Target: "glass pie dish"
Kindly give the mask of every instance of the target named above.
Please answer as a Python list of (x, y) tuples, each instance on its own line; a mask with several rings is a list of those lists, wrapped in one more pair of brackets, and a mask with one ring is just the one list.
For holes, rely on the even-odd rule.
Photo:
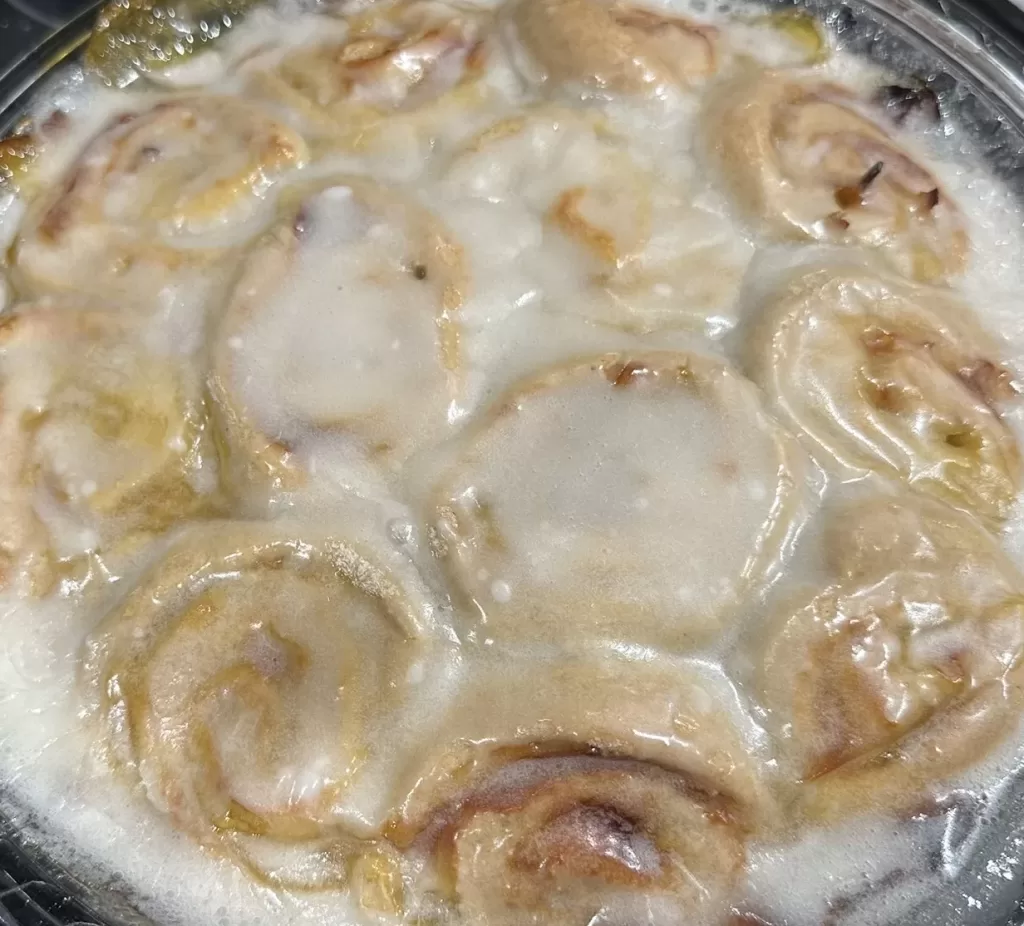
[[(933, 6), (919, 0), (882, 0), (868, 4), (828, 4), (811, 0), (805, 5), (835, 37), (837, 47), (868, 58), (897, 73), (921, 80), (955, 116), (989, 167), (1017, 196), (1024, 198), (1024, 13), (1008, 4), (982, 7), (948, 2)], [(926, 926), (958, 923), (988, 926), (1024, 923), (1024, 901), (1018, 888), (1024, 875), (1024, 782), (1002, 795), (999, 815), (992, 817), (968, 797), (946, 809), (940, 864), (946, 877), (940, 892), (890, 922), (912, 922)], [(98, 926), (150, 922), (134, 908), (132, 896), (115, 873), (97, 871), (86, 861), (65, 860), (61, 868), (48, 859), (46, 836), (28, 811), (9, 799), (0, 783), (0, 837), (0, 923), (32, 926), (36, 923)], [(93, 13), (87, 13), (14, 65), (0, 82), (3, 129), (10, 136), (33, 101), (50, 92), (62, 69), (74, 68), (92, 27)], [(614, 357), (598, 363), (600, 375), (618, 384), (659, 368), (652, 360), (649, 371), (631, 370)], [(457, 290), (457, 271), (416, 262), (415, 275)], [(411, 425), (404, 419), (380, 437), (384, 455), (405, 453), (399, 438), (409, 435)], [(956, 241), (942, 247), (939, 263), (956, 265)], [(848, 922), (840, 902), (825, 921), (831, 926)], [(284, 160), (302, 158), (296, 146), (283, 145), (276, 153)], [(994, 518), (1001, 515), (1003, 500), (997, 491), (995, 501), (983, 498)], [(554, 378), (587, 377), (595, 371), (573, 369)], [(758, 920), (736, 914), (736, 926), (758, 925)], [(301, 238), (301, 206), (291, 228)], [(478, 580), (475, 567), (462, 576), (467, 585)], [(653, 779), (650, 793), (657, 795), (663, 782)], [(247, 433), (238, 442), (266, 439)], [(712, 378), (704, 370), (686, 370), (696, 376)], [(679, 828), (694, 823), (686, 817), (676, 822)], [(368, 191), (364, 198), (376, 203), (377, 192)], [(729, 843), (714, 848), (729, 856)], [(788, 450), (777, 465), (789, 466)], [(523, 703), (528, 703), (528, 686), (524, 686)], [(88, 286), (87, 274), (77, 282)], [(549, 625), (546, 614), (538, 622)]]

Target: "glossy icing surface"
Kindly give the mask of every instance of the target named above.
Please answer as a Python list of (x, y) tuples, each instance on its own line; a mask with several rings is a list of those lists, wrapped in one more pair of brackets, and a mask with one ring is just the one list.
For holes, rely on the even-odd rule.
[[(406, 0), (360, 4), (182, 4), (171, 32), (162, 6), (112, 6), (86, 54), (5, 149), (5, 313), (0, 319), (0, 763), (12, 808), (30, 812), (51, 849), (168, 923), (683, 924), (690, 926), (958, 923), (999, 911), (1017, 850), (978, 835), (1010, 805), (1022, 746), (1024, 612), (1019, 393), (1024, 350), (1022, 214), (933, 95), (837, 50), (827, 29), (803, 14), (562, 0), (512, 0), (496, 6)], [(992, 876), (973, 894), (956, 879), (978, 863)]]

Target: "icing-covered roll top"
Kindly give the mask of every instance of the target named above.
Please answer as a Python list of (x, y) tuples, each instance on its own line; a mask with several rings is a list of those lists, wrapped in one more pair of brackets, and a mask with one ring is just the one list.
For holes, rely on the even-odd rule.
[(627, 330), (643, 332), (671, 327), (703, 328), (710, 318), (730, 316), (749, 254), (718, 214), (695, 203), (693, 183), (667, 165), (644, 162), (629, 150), (628, 140), (597, 115), (550, 104), (540, 104), (520, 114), (490, 124), (456, 152), (443, 176), (442, 188), (456, 222), (502, 228), (502, 249), (462, 234), (481, 287), (488, 278), (521, 280), (524, 292), (537, 291), (546, 311), (583, 315)]
[(388, 834), (414, 863), (426, 913), (455, 912), (472, 923), (627, 921), (640, 914), (650, 923), (722, 923), (744, 868), (746, 839), (773, 818), (770, 799), (757, 775), (734, 694), (723, 681), (677, 665), (631, 664), (611, 658), (571, 659), (510, 669), (498, 662), (477, 664), (439, 730), (431, 731), (431, 748), (407, 769), (412, 787)]
[(1024, 695), (1021, 659), (1024, 648), (1024, 585), (996, 541), (968, 516), (930, 500), (901, 496), (853, 504), (835, 513), (835, 527), (830, 545), (837, 576), (836, 585), (785, 613), (765, 651), (760, 675), (762, 692), (790, 775), (801, 781), (796, 805), (813, 820), (829, 821), (860, 812), (918, 809), (951, 776), (977, 763), (1017, 728)]
[(84, 307), (78, 303), (43, 302), (18, 306), (5, 316), (0, 332), (0, 388), (3, 397), (0, 489), (4, 502), (0, 547), (3, 552), (2, 586), (41, 594), (84, 553), (112, 554), (134, 539), (162, 531), (174, 522), (216, 511), (216, 459), (205, 416), (200, 383), (178, 356), (143, 347), (139, 328), (120, 315)]
[(244, 69), (253, 72), (252, 82), (259, 90), (292, 107), (314, 130), (345, 139), (358, 146), (368, 142), (377, 130), (399, 124), (431, 128), (433, 118), (457, 114), (474, 103), (480, 94), (476, 81), (482, 76), (489, 16), (485, 13), (432, 0), (399, 0), (392, 2), (375, 3), (346, 18), (342, 35), (288, 52), (282, 60), (263, 65), (258, 58)]
[(466, 282), (460, 248), (440, 223), (412, 198), (351, 176), (298, 190), (281, 223), (251, 251), (215, 334), (211, 388), (216, 400), (228, 458), (227, 476), (234, 491), (287, 489), (306, 481), (321, 452), (362, 465), (381, 464), (385, 473), (393, 470), (422, 442), (442, 438), (459, 397), (462, 375), (458, 317)]
[(813, 469), (796, 443), (762, 410), (756, 389), (721, 360), (697, 354), (650, 352), (585, 358), (525, 380), (501, 397), (459, 440), (433, 491), (429, 515), (447, 571), (471, 614), (480, 616), (467, 629), (474, 637), (548, 641), (610, 640), (678, 648), (713, 639), (769, 583), (789, 551), (813, 498)]
[(345, 882), (351, 861), (378, 828), (347, 800), (350, 791), (383, 747), (380, 737), (389, 732), (418, 678), (438, 616), (414, 571), (398, 555), (357, 547), (333, 533), (285, 522), (266, 523), (220, 522), (184, 531), (122, 604), (112, 611), (88, 639), (82, 676), (94, 720), (104, 729), (107, 755), (115, 768), (141, 782), (150, 801), (180, 828), (249, 869), (261, 881), (300, 888), (325, 888)]
[(989, 518), (1006, 518), (1019, 489), (1020, 457), (1017, 441), (1000, 413), (1018, 396), (1013, 372), (1002, 364), (999, 345), (978, 326), (967, 307), (944, 291), (916, 287), (861, 266), (849, 264), (799, 271), (752, 307), (753, 320), (745, 341), (748, 372), (764, 390), (779, 416), (848, 474), (858, 478), (872, 472), (904, 480), (913, 487)]
[(515, 34), (540, 72), (538, 77), (600, 95), (632, 94), (650, 96), (661, 95), (668, 91), (688, 88), (712, 75), (716, 68), (716, 31), (682, 17), (637, 5), (596, 0), (519, 0), (510, 12)]
[(839, 243), (860, 243), (881, 250), (902, 273), (920, 281), (936, 282), (957, 276), (966, 268), (970, 246), (963, 216), (935, 176), (894, 139), (895, 125), (888, 124), (865, 103), (841, 87), (779, 73), (751, 73), (734, 80), (711, 97), (706, 116), (709, 150), (724, 186), (732, 193), (737, 205), (763, 232), (777, 239), (808, 238)]
[(83, 291), (117, 299), (151, 299), (160, 293), (165, 302), (179, 290), (203, 287), (198, 271), (253, 234), (252, 221), (258, 218), (266, 191), (286, 172), (303, 164), (307, 157), (304, 141), (258, 106), (233, 98), (210, 96), (170, 99), (145, 110), (120, 115), (87, 144), (61, 180), (31, 203), (14, 248), (14, 280), (29, 289)]

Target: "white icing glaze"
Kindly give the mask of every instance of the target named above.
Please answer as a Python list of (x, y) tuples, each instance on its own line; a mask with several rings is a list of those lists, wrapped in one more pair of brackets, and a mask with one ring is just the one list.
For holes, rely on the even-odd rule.
[[(735, 343), (726, 336), (749, 305), (735, 297), (759, 240), (712, 179), (699, 144), (703, 78), (677, 80), (655, 51), (637, 73), (659, 89), (649, 99), (616, 98), (607, 79), (584, 110), (555, 76), (550, 54), (524, 61), (512, 28), (490, 43), (470, 95), (393, 121), (374, 118), (372, 144), (339, 143), (253, 79), (300, 49), (344, 40), (346, 27), (337, 16), (300, 14), (286, 5), (253, 16), (207, 55), (143, 81), (129, 99), (74, 74), (50, 96), (71, 119), (37, 166), (39, 188), (57, 184), (88, 142), (117, 115), (169, 99), (158, 85), (240, 94), (290, 130), (315, 136), (304, 195), (309, 223), (288, 273), (246, 274), (239, 291), (259, 307), (224, 317), (203, 256), (234, 251), (278, 216), (274, 178), (248, 174), (242, 151), (239, 209), (204, 211), (194, 223), (180, 203), (141, 223), (158, 232), (159, 256), (113, 286), (91, 261), (132, 240), (145, 185), (113, 183), (92, 226), (67, 253), (44, 247), (35, 266), (47, 289), (68, 273), (103, 296), (141, 298), (139, 342), (159, 356), (191, 356), (202, 373), (209, 330), (248, 427), (285, 448), (299, 482), (278, 485), (271, 504), (343, 529), (416, 585), (429, 613), (430, 657), (406, 665), (394, 683), (406, 695), (372, 737), (374, 758), (337, 810), (337, 820), (372, 831), (387, 813), (396, 771), (452, 735), (481, 740), (507, 734), (487, 725), (487, 697), (453, 722), (460, 698), (487, 685), (533, 716), (550, 707), (539, 683), (554, 652), (521, 639), (493, 644), (465, 610), (446, 615), (443, 569), (432, 560), (420, 520), (438, 473), (467, 466), (466, 488), (497, 494), (514, 555), (498, 568), (469, 551), (458, 577), (500, 638), (524, 597), (552, 591), (589, 604), (609, 589), (579, 577), (580, 549), (600, 538), (598, 562), (614, 595), (685, 624), (689, 668), (717, 679), (687, 692), (688, 713), (636, 716), (632, 737), (664, 737), (663, 756), (702, 750), (682, 734), (710, 713), (737, 736), (717, 758), (773, 776), (778, 767), (742, 668), (753, 626), (803, 580), (820, 586), (828, 567), (816, 562), (820, 523), (806, 530), (776, 588), (768, 588), (802, 518), (791, 512), (779, 537), (765, 527), (785, 478), (800, 483), (747, 383), (734, 382), (733, 405), (635, 395), (637, 385), (592, 394), (582, 385), (523, 398), (508, 423), (492, 430), (494, 405), (544, 369), (600, 353), (692, 352), (716, 357)], [(12, 806), (29, 809), (57, 852), (103, 881), (111, 875), (161, 921), (195, 924), (379, 921), (360, 907), (359, 889), (307, 895), (255, 888), (246, 873), (181, 837), (141, 791), (125, 789), (95, 751), (95, 728), (80, 723), (84, 692), (78, 676), (83, 640), (174, 542), (172, 538), (75, 561), (45, 600), (27, 601), (5, 592), (0, 616), (0, 768)], [(849, 904), (849, 922), (892, 923), (939, 885), (930, 847), (949, 840), (939, 817), (911, 822), (872, 817), (748, 847), (746, 888), (730, 898), (776, 923), (816, 926), (837, 898)], [(960, 132), (916, 136), (894, 129), (900, 148), (922, 158), (961, 211), (972, 246), (966, 271), (951, 287), (998, 339), (1002, 358), (1014, 371), (1024, 368), (1022, 212), (1004, 188), (977, 166)], [(239, 796), (257, 809), (316, 804), (339, 779), (338, 755), (325, 755), (321, 727), (336, 723), (333, 706), (301, 716), (289, 761), (249, 767), (245, 723), (223, 736), (221, 758)], [(801, 43), (748, 11), (704, 15), (720, 32), (719, 62), (726, 76), (745, 54), (770, 67), (807, 63)], [(42, 443), (84, 505), (126, 462), (95, 451), (93, 433), (50, 429)], [(636, 663), (636, 675), (684, 672), (655, 618), (638, 634), (617, 617), (593, 643)], [(334, 604), (328, 587), (309, 598), (298, 577), (261, 592), (226, 574), (233, 610), (283, 612), (306, 601), (326, 615)], [(457, 307), (427, 259), (425, 279), (405, 254), (422, 246), (422, 227), (408, 221), (410, 210), (445, 229), (460, 260)], [(1018, 735), (948, 786), (995, 794), (1021, 758)], [(98, 537), (38, 498), (34, 510), (64, 552), (95, 551)], [(8, 373), (16, 408), (43, 408), (55, 360)], [(858, 91), (877, 85), (877, 71), (836, 53), (813, 72)], [(288, 869), (297, 881), (323, 876), (324, 861), (277, 845), (255, 867)], [(244, 662), (272, 678), (281, 653), (273, 638), (256, 632), (240, 644)], [(568, 688), (585, 732), (616, 710), (606, 686), (590, 705), (583, 682)], [(1015, 562), (1024, 564), (1024, 507), (1015, 504), (1000, 534)], [(380, 222), (345, 192), (395, 181)], [(678, 911), (654, 901), (615, 908), (624, 919), (671, 924)], [(301, 689), (325, 697), (332, 685), (328, 658)], [(4, 240), (13, 239), (25, 205), (14, 199), (3, 213)], [(391, 94), (358, 93), (360, 105), (394, 104), (403, 87), (387, 84)], [(219, 163), (188, 178), (187, 191), (217, 184)], [(860, 486), (830, 486), (827, 501), (883, 484), (871, 475)], [(199, 275), (166, 275), (167, 248)], [(647, 872), (651, 847), (640, 833), (628, 846)], [(993, 880), (1020, 864), (1008, 842)], [(596, 840), (588, 823), (572, 818), (575, 841)], [(1010, 406), (1005, 419), (1024, 436), (1024, 411)], [(279, 238), (260, 257), (280, 260), (290, 243)], [(456, 86), (457, 74), (442, 69), (432, 89)], [(344, 647), (343, 627), (314, 644)], [(215, 466), (201, 462), (195, 479), (216, 482)], [(726, 611), (734, 631), (719, 638), (715, 626)], [(747, 582), (757, 594), (721, 605)], [(478, 460), (463, 456), (482, 426)], [(457, 357), (443, 352), (457, 326)], [(387, 442), (384, 462), (367, 449)], [(991, 884), (976, 895), (999, 903)], [(983, 903), (966, 893), (958, 910)], [(200, 659), (202, 640), (182, 647)], [(351, 496), (370, 497), (355, 515)], [(296, 229), (294, 213), (278, 232)]]

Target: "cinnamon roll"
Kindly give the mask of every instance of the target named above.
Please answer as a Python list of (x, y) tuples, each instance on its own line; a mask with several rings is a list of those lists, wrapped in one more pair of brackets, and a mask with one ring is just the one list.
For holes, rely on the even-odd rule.
[(552, 369), (512, 387), (459, 441), (434, 490), (431, 505), (439, 550), (454, 584), (478, 618), (469, 632), (482, 638), (561, 641), (612, 640), (672, 647), (688, 646), (718, 634), (738, 608), (772, 579), (795, 539), (813, 495), (813, 470), (796, 443), (763, 412), (755, 389), (721, 360), (696, 354), (653, 352), (592, 357)]
[(730, 697), (697, 670), (604, 658), (502, 668), (481, 662), (432, 739), (433, 747), (407, 770), (411, 788), (388, 834), (418, 865), (419, 890), (436, 911), (454, 910), (469, 923), (562, 923), (630, 921), (640, 912), (652, 923), (723, 923), (743, 872), (747, 837), (772, 818), (771, 802), (740, 731), (726, 707)]
[(0, 325), (0, 388), (4, 402), (0, 422), (4, 437), (0, 465), (0, 489), (5, 501), (0, 537), (3, 564), (0, 585), (40, 594), (50, 589), (61, 564), (90, 551), (104, 552), (128, 536), (159, 533), (172, 523), (216, 510), (215, 457), (208, 432), (200, 385), (187, 374), (182, 358), (148, 349), (138, 340), (139, 332), (121, 316), (72, 304), (46, 303), (16, 306)]
[(917, 287), (849, 263), (802, 270), (756, 307), (757, 315), (746, 341), (748, 371), (768, 395), (777, 413), (846, 472), (858, 477), (874, 472), (903, 480), (915, 488), (993, 519), (1006, 517), (1020, 485), (1020, 453), (1015, 437), (1001, 417), (1001, 410), (1018, 393), (1011, 371), (1000, 363), (998, 345), (974, 321), (968, 308), (944, 291)]
[(285, 173), (306, 160), (305, 144), (294, 132), (256, 106), (235, 98), (204, 96), (168, 100), (143, 111), (121, 114), (93, 138), (59, 183), (33, 200), (20, 228), (13, 252), (14, 282), (32, 292), (71, 291), (144, 306), (197, 298), (209, 285), (208, 278), (215, 261), (247, 235), (251, 236), (269, 187)]
[(186, 530), (177, 537), (164, 557), (90, 636), (85, 648), (82, 678), (93, 720), (103, 728), (107, 757), (116, 770), (141, 783), (147, 797), (176, 827), (243, 866), (264, 883), (299, 889), (328, 889), (345, 881), (355, 858), (383, 850), (373, 840), (376, 829), (349, 801), (349, 793), (381, 747), (377, 735), (394, 719), (409, 691), (408, 680), (417, 676), (438, 616), (415, 573), (398, 556), (355, 545), (333, 532), (280, 521), (272, 523), (220, 522)]
[(563, 84), (579, 85), (591, 93), (602, 95), (661, 95), (671, 88), (687, 88), (709, 77), (716, 69), (716, 30), (687, 19), (637, 5), (601, 0), (518, 0), (510, 15), (515, 33), (540, 70), (540, 78)]
[(281, 223), (252, 249), (214, 338), (211, 391), (215, 399), (228, 461), (226, 476), (238, 491), (276, 492), (303, 483), (311, 453), (330, 446), (393, 470), (419, 445), (444, 433), (459, 393), (461, 370), (458, 315), (466, 283), (460, 248), (436, 219), (414, 200), (360, 177), (341, 177), (298, 190)]
[(360, 149), (378, 139), (380, 132), (398, 124), (430, 131), (445, 114), (462, 115), (484, 93), (479, 81), (483, 73), (488, 17), (482, 12), (433, 0), (399, 0), (372, 4), (347, 18), (345, 36), (294, 50), (265, 66), (258, 58), (247, 66), (256, 89), (289, 106), (313, 129)]
[[(694, 203), (693, 191), (685, 179), (642, 162), (629, 152), (627, 140), (612, 130), (602, 118), (546, 103), (491, 124), (456, 152), (443, 178), (445, 194), (475, 220), (483, 209), (498, 223), (531, 244), (531, 250), (508, 249), (508, 266), (499, 269), (512, 275), (532, 257), (533, 282), (550, 311), (583, 316), (632, 332), (644, 333), (671, 328), (705, 328), (730, 317), (750, 252), (738, 243), (721, 216)], [(484, 279), (495, 270), (491, 252), (477, 259)], [(464, 233), (469, 260), (475, 258), (473, 237)]]
[(859, 243), (881, 250), (903, 274), (924, 282), (937, 282), (958, 276), (965, 268), (971, 247), (962, 214), (936, 177), (893, 139), (891, 129), (875, 118), (865, 104), (842, 87), (758, 71), (735, 80), (710, 99), (706, 117), (711, 157), (726, 188), (731, 192), (736, 204), (765, 234), (776, 239), (814, 239), (839, 243)]
[(931, 500), (902, 496), (849, 505), (836, 514), (832, 546), (837, 583), (787, 614), (776, 629), (761, 666), (761, 685), (790, 774), (802, 782), (797, 802), (802, 814), (825, 823), (858, 812), (914, 809), (945, 780), (982, 760), (1016, 728), (1024, 698), (1024, 602), (1022, 581), (996, 540), (968, 515)]

